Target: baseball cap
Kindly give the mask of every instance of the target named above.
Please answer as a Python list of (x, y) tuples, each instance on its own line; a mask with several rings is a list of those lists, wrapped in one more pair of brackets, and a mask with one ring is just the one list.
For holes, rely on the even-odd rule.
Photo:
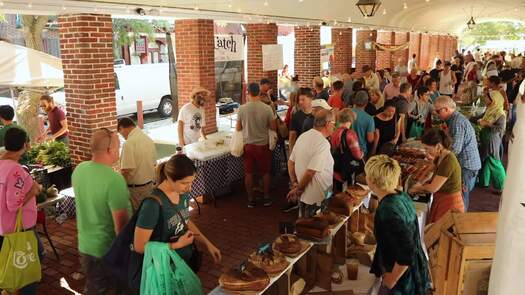
[(327, 110), (331, 110), (333, 108), (323, 99), (316, 99), (312, 101), (312, 107), (320, 107)]

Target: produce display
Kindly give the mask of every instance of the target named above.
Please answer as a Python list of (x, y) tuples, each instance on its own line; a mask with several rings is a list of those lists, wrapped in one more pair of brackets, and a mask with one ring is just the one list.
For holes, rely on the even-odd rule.
[(250, 255), (249, 260), (252, 263), (257, 267), (263, 269), (268, 275), (272, 277), (277, 275), (289, 266), (289, 262), (286, 260), (285, 256), (277, 252), (268, 251), (261, 253), (255, 252)]
[(232, 291), (262, 291), (269, 285), (270, 281), (270, 277), (263, 269), (256, 266), (252, 263), (248, 261), (242, 269), (231, 269), (227, 272), (221, 275), (219, 279), (219, 283), (224, 289)]
[(56, 141), (50, 141), (52, 142), (47, 142), (34, 146), (27, 152), (28, 160), (30, 164), (38, 164), (46, 166), (47, 165), (63, 167), (67, 167), (71, 165), (69, 149), (64, 143)]

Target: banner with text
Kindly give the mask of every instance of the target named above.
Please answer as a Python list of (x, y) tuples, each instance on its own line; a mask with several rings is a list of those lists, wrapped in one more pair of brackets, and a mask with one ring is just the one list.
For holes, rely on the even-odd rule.
[(244, 59), (244, 42), (243, 35), (215, 35), (215, 61), (236, 61)]
[(262, 45), (263, 63), (263, 71), (270, 71), (282, 69), (283, 65), (283, 46), (276, 44), (272, 44), (270, 45)]

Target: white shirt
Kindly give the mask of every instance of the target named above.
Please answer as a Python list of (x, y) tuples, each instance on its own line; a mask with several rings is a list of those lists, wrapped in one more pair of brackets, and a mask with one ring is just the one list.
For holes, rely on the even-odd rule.
[(417, 67), (416, 60), (413, 58), (411, 58), (408, 63), (408, 69), (409, 73), (412, 69), (417, 69)]
[(400, 78), (401, 83), (405, 83), (407, 82), (408, 68), (403, 65), (399, 65), (395, 67), (394, 70), (399, 73), (401, 77)]
[(205, 117), (205, 113), (204, 108), (200, 108), (196, 107), (193, 103), (187, 103), (180, 109), (178, 119), (179, 122), (183, 122), (184, 126), (184, 140), (186, 145), (193, 143), (198, 141), (201, 135), (201, 129), (206, 126)]
[(316, 172), (310, 183), (306, 187), (301, 197), (301, 201), (309, 205), (315, 204), (320, 205), (325, 198), (326, 192), (332, 189), (333, 181), (333, 173), (334, 161), (331, 152), (330, 142), (317, 130), (312, 129), (299, 136), (289, 159), (295, 163), (295, 173), (299, 182), (305, 174), (307, 170), (314, 170)]
[(122, 148), (121, 159), (121, 169), (129, 169), (131, 170), (128, 184), (141, 185), (149, 182), (155, 180), (155, 167), (157, 158), (156, 155), (156, 148), (154, 142), (139, 128), (134, 128), (130, 133)]

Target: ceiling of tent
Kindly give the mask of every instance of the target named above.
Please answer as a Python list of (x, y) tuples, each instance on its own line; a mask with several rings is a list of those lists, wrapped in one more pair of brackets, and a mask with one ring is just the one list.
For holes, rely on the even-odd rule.
[[(363, 18), (355, 5), (358, 0), (77, 0), (73, 1), (57, 0), (4, 0), (4, 9), (19, 7), (24, 10), (30, 10), (29, 5), (34, 10), (59, 14), (71, 12), (103, 12), (121, 15), (133, 15), (135, 8), (142, 7), (148, 12), (153, 9), (162, 16), (185, 17), (205, 17), (220, 20), (251, 22), (274, 21), (279, 23), (300, 24), (317, 23), (324, 21), (333, 26), (335, 20), (337, 25), (351, 25), (355, 27), (368, 27), (390, 29), (397, 28), (422, 32), (426, 31), (433, 32), (457, 34), (465, 28), (467, 22), (472, 14), (477, 22), (500, 20), (522, 21), (525, 17), (525, 0), (384, 0), (376, 15), (369, 18)], [(36, 9), (39, 4), (42, 9)]]

